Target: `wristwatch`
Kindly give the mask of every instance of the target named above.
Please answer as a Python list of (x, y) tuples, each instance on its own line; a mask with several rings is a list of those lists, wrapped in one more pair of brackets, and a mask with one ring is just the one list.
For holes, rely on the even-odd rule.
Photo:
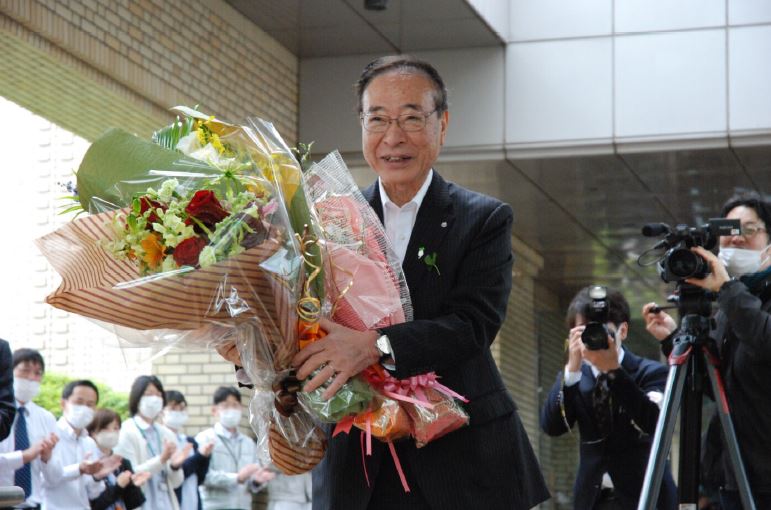
[(379, 362), (388, 370), (395, 370), (394, 357), (389, 338), (380, 330), (376, 330), (379, 336), (376, 340), (376, 347), (380, 354)]

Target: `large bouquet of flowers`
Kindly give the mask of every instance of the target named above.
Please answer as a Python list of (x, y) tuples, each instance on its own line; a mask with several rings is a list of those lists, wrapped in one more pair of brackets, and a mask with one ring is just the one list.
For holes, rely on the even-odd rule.
[[(183, 119), (155, 133), (153, 143), (113, 128), (91, 145), (77, 173), (78, 198), (83, 210), (90, 213), (39, 239), (36, 243), (62, 277), (61, 286), (46, 299), (53, 306), (91, 318), (115, 331), (126, 343), (165, 349), (172, 345), (214, 348), (233, 361), (242, 362), (256, 388), (270, 390), (277, 374), (290, 368), (290, 362), (298, 347), (298, 306), (304, 296), (324, 300), (323, 270), (315, 271), (312, 279), (303, 269), (312, 265), (321, 267), (321, 247), (316, 243), (302, 247), (297, 233), (318, 238), (318, 223), (304, 193), (300, 166), (271, 124), (254, 118), (238, 127), (187, 108), (177, 107)], [(306, 470), (323, 456), (324, 437), (307, 412), (298, 412), (282, 428), (282, 435), (309, 460)], [(272, 402), (258, 402), (264, 408), (273, 408)]]

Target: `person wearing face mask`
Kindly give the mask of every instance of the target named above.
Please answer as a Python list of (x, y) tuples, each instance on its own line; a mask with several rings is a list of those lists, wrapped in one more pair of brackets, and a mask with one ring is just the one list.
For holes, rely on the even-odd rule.
[[(668, 373), (667, 368), (660, 363), (639, 357), (622, 344), (629, 331), (630, 311), (628, 302), (619, 292), (607, 289), (608, 322), (608, 349), (589, 350), (581, 339), (592, 302), (588, 286), (577, 293), (569, 306), (566, 319), (570, 332), (567, 340), (568, 360), (547, 397), (541, 411), (541, 429), (550, 436), (559, 436), (569, 432), (578, 424), (580, 444), (580, 460), (574, 487), (574, 509), (634, 509), (638, 502)], [(677, 508), (676, 488), (669, 467), (667, 467), (656, 508), (669, 510)]]
[(14, 351), (12, 359), (13, 385), (17, 412), (10, 435), (0, 443), (0, 486), (19, 486), (25, 491), (25, 507), (33, 508), (42, 504), (42, 489), (40, 480), (41, 462), (47, 462), (58, 439), (54, 431), (56, 427), (56, 420), (52, 414), (32, 401), (39, 393), (41, 380), (44, 373), (45, 364), (40, 352), (27, 348), (22, 348)]
[(204, 510), (250, 510), (252, 506), (252, 495), (262, 489), (265, 483), (273, 479), (274, 474), (266, 468), (261, 467), (257, 461), (256, 448), (253, 440), (239, 432), (238, 428), (242, 415), (241, 395), (236, 388), (222, 386), (214, 392), (212, 413), (217, 421), (212, 428), (203, 431), (195, 437), (198, 444), (214, 443), (208, 472), (201, 488), (201, 497)]
[[(771, 207), (757, 193), (740, 193), (729, 199), (723, 207), (722, 217), (740, 220), (742, 229), (741, 235), (720, 238), (720, 251), (718, 256), (701, 248), (692, 249), (708, 262), (711, 272), (703, 279), (690, 279), (686, 282), (717, 293), (717, 310), (714, 316), (715, 327), (709, 335), (716, 340), (720, 359), (719, 368), (730, 407), (738, 444), (757, 508), (771, 508), (771, 405), (768, 400), (771, 393), (771, 264), (768, 229), (771, 224)], [(662, 351), (667, 355), (671, 352), (673, 336), (678, 326), (673, 318), (664, 312), (652, 313), (653, 303), (647, 303), (643, 309), (647, 330), (662, 343)], [(721, 452), (725, 484), (720, 493), (721, 503), (725, 510), (741, 508), (737, 487), (727, 456)]]
[(47, 510), (90, 510), (90, 500), (95, 498), (105, 490), (104, 478), (120, 465), (120, 457), (114, 455), (103, 457), (94, 440), (88, 435), (86, 428), (92, 420), (99, 396), (98, 388), (90, 380), (76, 380), (68, 383), (62, 391), (61, 402), (63, 414), (56, 424), (56, 432), (60, 439), (56, 445), (48, 462), (44, 462), (41, 467), (41, 476), (43, 488), (43, 507)]
[(179, 510), (179, 504), (174, 490), (182, 485), (184, 478), (182, 465), (190, 450), (177, 451), (175, 434), (165, 426), (158, 422), (165, 403), (162, 383), (157, 377), (144, 375), (136, 378), (132, 385), (129, 396), (129, 411), (131, 415), (121, 426), (118, 444), (114, 449), (115, 453), (129, 460), (137, 472), (149, 472), (152, 477), (142, 486), (146, 500), (142, 508), (146, 510)]
[(181, 431), (188, 419), (186, 399), (181, 392), (173, 390), (165, 391), (166, 403), (163, 413), (163, 422), (176, 436), (176, 446), (179, 451), (192, 447), (188, 456), (183, 462), (182, 467), (185, 479), (182, 485), (175, 490), (181, 510), (200, 510), (202, 507), (198, 491), (198, 487), (204, 480), (209, 467), (210, 458), (214, 445), (213, 441), (199, 446), (193, 437), (184, 435)]
[[(91, 500), (91, 510), (130, 510), (138, 508), (145, 502), (145, 498), (140, 487), (150, 478), (150, 472), (133, 473), (131, 463), (126, 459), (122, 459), (119, 467), (109, 474), (104, 480), (106, 488), (97, 498)], [(103, 457), (107, 457), (113, 454), (113, 448), (117, 445), (121, 423), (120, 416), (112, 410), (106, 409), (97, 409), (93, 419), (87, 428), (88, 433), (95, 441), (100, 450)]]

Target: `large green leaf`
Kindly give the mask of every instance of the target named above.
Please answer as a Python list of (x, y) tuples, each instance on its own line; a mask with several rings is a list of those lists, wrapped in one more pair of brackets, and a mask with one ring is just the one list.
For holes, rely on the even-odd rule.
[(128, 206), (134, 193), (142, 193), (149, 187), (158, 187), (165, 177), (161, 175), (154, 176), (150, 175), (150, 170), (176, 172), (194, 172), (212, 175), (219, 174), (218, 170), (186, 156), (177, 151), (166, 149), (120, 129), (114, 128), (109, 130), (94, 142), (87, 151), (77, 173), (77, 187), (80, 202), (85, 210), (91, 212), (103, 212), (103, 210)]

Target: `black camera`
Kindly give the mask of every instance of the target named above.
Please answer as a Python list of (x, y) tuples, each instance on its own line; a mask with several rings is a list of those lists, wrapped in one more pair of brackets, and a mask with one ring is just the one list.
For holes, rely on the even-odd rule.
[(609, 319), (609, 306), (607, 298), (607, 288), (603, 286), (595, 285), (590, 287), (588, 291), (591, 301), (586, 309), (585, 326), (581, 336), (582, 341), (588, 350), (598, 350), (609, 349), (608, 338), (609, 332), (607, 327), (607, 323)]
[[(702, 279), (710, 273), (709, 263), (702, 257), (689, 249), (698, 246), (710, 251), (717, 245), (719, 237), (726, 236), (740, 235), (741, 231), (740, 219), (733, 220), (720, 218), (709, 220), (707, 224), (701, 227), (690, 227), (686, 225), (677, 225), (674, 229), (663, 223), (657, 223), (645, 225), (642, 230), (643, 236), (652, 237), (665, 235), (664, 239), (655, 245), (649, 252), (657, 252), (662, 249), (666, 250), (663, 256), (657, 259), (659, 274), (664, 282), (682, 282), (689, 278)], [(648, 255), (648, 251), (640, 257), (641, 261)]]

